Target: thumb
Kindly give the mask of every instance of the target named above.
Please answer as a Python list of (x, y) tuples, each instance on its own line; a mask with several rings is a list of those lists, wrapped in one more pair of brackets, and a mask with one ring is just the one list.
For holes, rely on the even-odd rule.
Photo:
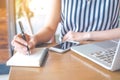
[(31, 49), (35, 48), (35, 42), (32, 40), (30, 40), (28, 44), (28, 47)]

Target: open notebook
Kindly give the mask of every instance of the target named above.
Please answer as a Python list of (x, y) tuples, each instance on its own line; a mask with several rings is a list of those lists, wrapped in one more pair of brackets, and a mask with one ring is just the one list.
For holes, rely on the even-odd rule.
[(36, 48), (32, 50), (32, 53), (34, 54), (29, 55), (25, 55), (21, 53), (17, 52), (8, 60), (6, 64), (9, 66), (21, 66), (34, 67), (40, 67), (41, 65), (41, 63), (43, 59), (43, 57), (46, 57), (42, 55), (44, 54), (48, 55), (46, 53), (48, 53), (48, 51), (47, 49), (45, 53), (45, 50), (47, 48)]

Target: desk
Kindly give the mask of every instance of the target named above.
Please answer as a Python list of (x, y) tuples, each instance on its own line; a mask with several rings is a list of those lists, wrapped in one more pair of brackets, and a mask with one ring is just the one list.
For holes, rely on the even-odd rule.
[(48, 57), (46, 62), (44, 66), (39, 68), (35, 68), (21, 67), (11, 67), (11, 69), (9, 75), (9, 80), (120, 80), (120, 71), (112, 72), (105, 69), (90, 61), (82, 57), (71, 51), (69, 51), (63, 54), (59, 54), (55, 52), (49, 51), (49, 57)]

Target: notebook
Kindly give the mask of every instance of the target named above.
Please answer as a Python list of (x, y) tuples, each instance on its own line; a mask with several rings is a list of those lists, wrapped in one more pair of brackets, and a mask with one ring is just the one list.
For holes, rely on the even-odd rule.
[(45, 48), (36, 48), (31, 51), (33, 54), (29, 55), (25, 55), (19, 52), (17, 52), (7, 61), (6, 65), (9, 66), (20, 66), (33, 67), (39, 67), (42, 65), (40, 64), (43, 57), (43, 50), (45, 50)]
[(120, 40), (116, 42), (117, 41), (111, 40), (107, 41), (99, 42), (96, 43), (88, 44), (77, 46), (71, 47), (71, 50), (84, 57), (103, 67), (106, 69), (111, 70), (109, 71), (114, 71), (120, 69)]

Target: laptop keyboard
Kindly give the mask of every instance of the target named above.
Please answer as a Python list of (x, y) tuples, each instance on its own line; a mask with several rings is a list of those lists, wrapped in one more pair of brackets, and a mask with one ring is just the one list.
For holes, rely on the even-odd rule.
[(110, 66), (112, 64), (112, 60), (113, 60), (116, 49), (117, 48), (112, 48), (108, 49), (104, 51), (100, 51), (92, 53), (90, 54), (94, 57), (95, 57), (100, 60), (106, 62), (104, 63), (108, 63)]

